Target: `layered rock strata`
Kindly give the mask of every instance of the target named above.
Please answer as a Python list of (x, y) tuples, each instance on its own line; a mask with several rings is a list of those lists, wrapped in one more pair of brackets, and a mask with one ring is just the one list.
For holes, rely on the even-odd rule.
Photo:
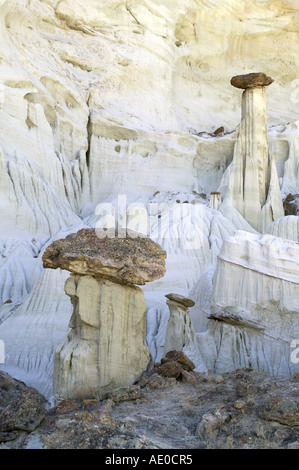
[[(0, 235), (0, 337), (5, 343), (5, 362), (0, 367), (51, 397), (53, 352), (66, 334), (72, 306), (63, 289), (66, 271), (42, 270), (40, 251), (49, 243), (86, 224), (85, 217), (94, 216), (94, 205), (115, 200), (121, 195), (127, 195), (128, 205), (137, 200), (147, 204), (159, 191), (169, 208), (168, 193), (183, 201), (202, 196), (218, 189), (224, 197), (227, 186), (219, 187), (223, 173), (232, 160), (236, 126), (239, 121), (240, 90), (227, 85), (241, 63), (247, 71), (264, 70), (275, 79), (267, 98), (268, 135), (271, 154), (275, 156), (282, 195), (295, 194), (299, 208), (299, 170), (298, 71), (299, 67), (297, 6), (295, 0), (241, 2), (237, 0), (205, 2), (186, 0), (182, 2), (149, 0), (134, 3), (121, 0), (112, 9), (110, 1), (0, 0), (1, 71), (0, 86), (1, 152), (0, 159), (0, 201), (2, 220)], [(244, 220), (237, 210), (227, 213), (211, 210), (205, 204), (202, 217), (196, 217), (192, 230), (200, 241), (200, 249), (181, 250), (181, 238), (169, 237), (169, 223), (158, 241), (168, 253), (167, 275), (161, 282), (146, 284), (151, 353), (160, 359), (169, 312), (163, 295), (167, 292), (179, 292), (196, 301), (196, 306), (190, 309), (193, 321), (196, 308), (200, 315), (193, 323), (195, 331), (204, 331), (212, 292), (211, 277), (223, 239), (244, 227)], [(283, 224), (283, 233), (289, 230), (289, 224)], [(192, 204), (180, 204), (184, 211)], [(182, 200), (177, 194), (182, 192), (187, 193)], [(187, 225), (182, 210), (182, 222)]]
[(170, 314), (167, 326), (164, 349), (164, 353), (173, 350), (181, 350), (191, 341), (194, 336), (194, 332), (191, 319), (187, 308), (195, 305), (194, 301), (178, 294), (167, 294), (167, 304), (169, 308)]
[(209, 207), (210, 207), (217, 210), (221, 203), (221, 193), (219, 192), (211, 192), (210, 195), (210, 200)]
[[(267, 234), (252, 234), (238, 230), (235, 235), (226, 240), (219, 255), (213, 283), (213, 290), (209, 330), (208, 334), (198, 336), (200, 349), (209, 367), (213, 364), (217, 373), (243, 367), (250, 367), (269, 374), (288, 376), (298, 371), (298, 361), (293, 358), (292, 353), (299, 334), (298, 322), (299, 306), (299, 272), (298, 268), (299, 244), (294, 241)], [(213, 341), (215, 345), (214, 352), (212, 347), (207, 348)]]
[(44, 267), (67, 269), (73, 273), (65, 282), (65, 292), (70, 296), (73, 306), (73, 312), (69, 325), (71, 329), (64, 342), (55, 354), (53, 387), (56, 401), (67, 398), (89, 398), (100, 397), (105, 392), (115, 387), (133, 384), (142, 374), (149, 360), (149, 352), (145, 343), (146, 323), (146, 307), (143, 291), (133, 283), (143, 284), (146, 282), (163, 276), (165, 271), (164, 265), (165, 253), (157, 244), (143, 237), (125, 238), (98, 238), (94, 229), (82, 229), (77, 233), (55, 242), (47, 248), (43, 257)]
[(271, 223), (276, 219), (283, 216), (284, 212), (277, 173), (274, 157), (270, 158), (267, 133), (266, 104), (266, 87), (274, 81), (263, 73), (251, 73), (246, 75), (235, 76), (231, 80), (231, 84), (238, 88), (244, 89), (242, 96), (242, 114), (235, 145), (233, 161), (231, 166), (229, 182), (226, 198), (240, 213), (253, 228), (259, 231), (266, 230)]

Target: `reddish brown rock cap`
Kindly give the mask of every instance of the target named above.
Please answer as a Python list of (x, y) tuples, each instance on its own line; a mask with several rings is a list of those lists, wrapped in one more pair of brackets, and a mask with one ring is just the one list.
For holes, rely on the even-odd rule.
[(139, 285), (143, 285), (147, 282), (163, 277), (165, 273), (165, 266), (166, 252), (156, 243), (147, 237), (128, 231), (126, 238), (114, 237), (98, 238), (96, 229), (86, 228), (75, 233), (68, 235), (65, 239), (61, 239), (54, 242), (45, 250), (43, 257), (43, 267), (55, 269), (59, 268), (67, 270), (78, 275), (88, 275), (97, 278), (102, 278), (109, 279), (120, 284)]
[(262, 87), (270, 85), (274, 80), (270, 77), (263, 73), (259, 72), (260, 73), (251, 73), (243, 75), (239, 75), (232, 77), (231, 82), (230, 80), (231, 85), (237, 88), (244, 89), (258, 87)]

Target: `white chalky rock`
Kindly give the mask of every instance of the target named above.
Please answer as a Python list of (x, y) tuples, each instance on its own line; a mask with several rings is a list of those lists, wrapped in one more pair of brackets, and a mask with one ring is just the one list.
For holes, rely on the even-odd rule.
[(66, 398), (99, 398), (106, 391), (115, 387), (133, 384), (142, 374), (149, 360), (149, 354), (148, 349), (144, 341), (146, 324), (145, 318), (146, 310), (144, 295), (139, 287), (117, 284), (108, 280), (98, 280), (90, 276), (79, 276), (73, 275), (66, 280), (65, 291), (71, 298), (73, 306), (73, 312), (69, 325), (71, 329), (66, 339), (55, 354), (54, 375), (54, 395), (57, 402)]
[[(57, 345), (66, 334), (71, 305), (64, 291), (65, 272), (42, 272), (40, 255), (46, 244), (54, 240), (60, 230), (71, 233), (85, 218), (95, 216), (98, 205), (110, 203), (120, 196), (126, 197), (128, 205), (137, 201), (146, 205), (156, 193), (183, 202), (198, 199), (205, 205), (201, 215), (176, 217), (171, 226), (160, 218), (161, 228), (159, 235), (156, 222), (150, 223), (154, 236), (168, 253), (166, 276), (145, 286), (147, 313), (147, 340), (153, 357), (157, 360), (161, 358), (169, 312), (164, 295), (173, 291), (194, 299), (197, 304), (189, 310), (196, 332), (206, 330), (213, 287), (212, 277), (223, 240), (239, 229), (256, 232), (236, 209), (227, 203), (216, 211), (208, 206), (204, 196), (218, 190), (224, 199), (228, 186), (239, 115), (241, 92), (228, 84), (242, 63), (244, 73), (262, 69), (275, 78), (267, 98), (268, 135), (270, 154), (274, 156), (282, 195), (299, 194), (298, 50), (297, 0), (256, 1), (242, 2), (238, 0), (205, 2), (194, 0), (145, 0), (141, 2), (101, 0), (0, 0), (0, 142), (0, 250), (2, 257), (0, 264), (0, 339), (5, 342), (5, 370), (51, 397), (53, 358)], [(171, 233), (191, 232), (200, 248), (190, 246), (190, 237), (170, 237)], [(279, 236), (292, 237), (294, 224), (290, 229), (284, 224), (283, 233), (279, 228)], [(274, 204), (272, 196), (264, 215), (268, 217)], [(215, 342), (210, 342), (209, 358), (214, 358)], [(221, 125), (225, 132), (214, 135)], [(263, 356), (262, 348), (256, 353)]]
[[(262, 235), (239, 231), (234, 236), (227, 239), (224, 243), (218, 259), (214, 282), (209, 332), (198, 336), (200, 350), (209, 365), (214, 362), (217, 372), (229, 371), (239, 367), (250, 367), (274, 375), (290, 375), (296, 371), (296, 365), (291, 359), (291, 345), (293, 340), (299, 337), (298, 317), (299, 311), (299, 271), (298, 267), (299, 251), (299, 243), (268, 234)], [(214, 342), (214, 358), (211, 357), (211, 348), (207, 351), (207, 345)]]
[(164, 276), (166, 254), (157, 243), (135, 232), (119, 233), (110, 236), (100, 237), (96, 229), (86, 228), (56, 241), (46, 248), (42, 258), (44, 267), (54, 269), (62, 268), (72, 272), (65, 285), (65, 292), (71, 297), (73, 312), (69, 325), (71, 329), (64, 343), (55, 355), (53, 387), (55, 401), (70, 398), (89, 398), (102, 396), (103, 392), (115, 387), (130, 385), (140, 378), (149, 360), (149, 351), (145, 343), (146, 325), (146, 305), (143, 291), (133, 284), (142, 284)]
[(289, 239), (294, 241), (299, 242), (299, 217), (294, 215), (290, 215), (288, 216), (282, 217), (276, 220), (272, 223), (268, 229), (268, 233), (278, 237)]
[(253, 228), (260, 231), (266, 230), (269, 225), (276, 219), (284, 215), (283, 207), (276, 167), (274, 158), (270, 158), (267, 133), (266, 106), (266, 88), (273, 80), (260, 73), (233, 77), (230, 83), (239, 88), (244, 88), (242, 96), (242, 115), (234, 150), (234, 155), (229, 180), (228, 190), (225, 197), (240, 213)]
[(188, 308), (194, 306), (194, 301), (183, 296), (175, 294), (167, 294), (167, 303), (170, 313), (166, 331), (164, 347), (164, 355), (168, 352), (174, 350), (183, 351), (196, 365), (196, 367), (202, 371), (206, 370), (205, 366), (200, 355), (197, 344), (194, 330)]

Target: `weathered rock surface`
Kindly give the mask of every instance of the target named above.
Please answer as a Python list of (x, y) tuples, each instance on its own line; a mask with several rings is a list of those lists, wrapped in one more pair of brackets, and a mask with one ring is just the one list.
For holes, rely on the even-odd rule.
[(179, 350), (173, 350), (166, 352), (165, 357), (161, 359), (161, 364), (165, 363), (169, 361), (175, 361), (179, 363), (183, 369), (188, 370), (186, 371), (191, 371), (195, 369), (195, 365), (186, 355), (183, 351)]
[(146, 323), (146, 309), (144, 295), (139, 287), (118, 284), (108, 280), (85, 276), (72, 275), (66, 280), (65, 291), (70, 296), (73, 306), (73, 312), (69, 325), (71, 330), (60, 348), (56, 351), (54, 369), (54, 392), (56, 402), (70, 398), (90, 398), (101, 397), (104, 393), (113, 388), (132, 384), (139, 379), (147, 365), (149, 358), (149, 351), (145, 343)]
[[(166, 292), (178, 292), (197, 301), (191, 313), (198, 331), (206, 330), (212, 292), (212, 275), (223, 240), (245, 226), (245, 221), (236, 210), (225, 214), (207, 206), (209, 193), (218, 190), (223, 196), (228, 186), (226, 176), (221, 189), (223, 173), (232, 160), (239, 114), (240, 91), (228, 84), (241, 65), (242, 73), (263, 70), (276, 79), (267, 95), (268, 139), (282, 194), (299, 194), (298, 132), (298, 9), (296, 0), (207, 2), (188, 0), (182, 2), (149, 0), (137, 3), (120, 1), (111, 9), (111, 1), (55, 0), (0, 0), (0, 45), (1, 51), (0, 110), (1, 125), (0, 176), (0, 202), (2, 219), (0, 249), (0, 339), (5, 342), (6, 362), (2, 367), (33, 383), (50, 397), (54, 351), (68, 331), (70, 303), (63, 290), (65, 271), (42, 270), (40, 251), (52, 237), (63, 237), (83, 222), (82, 218), (93, 216), (96, 203), (116, 200), (119, 194), (128, 195), (128, 204), (137, 200), (146, 203), (160, 190), (162, 204), (171, 204), (170, 199), (199, 201), (205, 209), (192, 222), (184, 215), (178, 220), (182, 227), (191, 227), (199, 241), (199, 247), (184, 250), (182, 239), (169, 236), (169, 226), (161, 225), (161, 246), (168, 252), (168, 276), (148, 288), (146, 299), (148, 312), (148, 341), (154, 357), (162, 358), (168, 312), (164, 297)], [(255, 358), (271, 354), (271, 361), (279, 364), (284, 373), (289, 370), (275, 353), (276, 336), (270, 346), (249, 352)], [(236, 339), (237, 357), (247, 358), (248, 350), (239, 347), (240, 333), (247, 334), (240, 322)], [(295, 233), (295, 224), (283, 224), (279, 233)], [(269, 217), (276, 203), (266, 204)], [(212, 358), (215, 345), (213, 340), (209, 345)], [(285, 358), (290, 347), (286, 341)], [(175, 221), (170, 228), (178, 229)], [(220, 125), (225, 130), (219, 134)]]
[(156, 364), (155, 369), (158, 374), (164, 377), (174, 378), (180, 380), (185, 383), (194, 382), (194, 376), (190, 372), (195, 369), (195, 365), (186, 355), (183, 351), (179, 350), (172, 350), (167, 352), (161, 360), (161, 364)]
[(224, 199), (224, 203), (228, 203), (235, 207), (250, 225), (255, 229), (261, 232), (266, 230), (273, 221), (284, 215), (284, 211), (275, 161), (269, 152), (269, 148), (267, 132), (266, 101), (265, 87), (263, 83), (269, 85), (273, 81), (262, 73), (233, 77), (232, 82), (245, 90), (242, 95), (242, 109), (241, 122), (238, 128), (234, 151), (234, 156), (229, 171), (227, 192)]
[[(245, 366), (274, 375), (291, 375), (298, 371), (298, 363), (292, 360), (292, 341), (297, 339), (299, 335), (298, 321), (299, 305), (299, 273), (298, 268), (299, 244), (294, 241), (267, 234), (261, 235), (240, 231), (225, 241), (219, 255), (214, 280), (214, 288), (211, 309), (211, 321), (208, 334), (197, 335), (199, 348), (204, 361), (208, 365), (214, 363), (216, 372), (221, 372)], [(211, 355), (215, 358), (209, 363)]]
[(198, 367), (202, 370), (206, 370), (205, 364), (203, 363), (197, 344), (195, 333), (190, 315), (188, 309), (195, 305), (194, 301), (181, 295), (171, 293), (166, 295), (168, 308), (169, 308), (169, 317), (166, 330), (163, 350), (164, 352), (165, 359), (170, 358), (174, 355), (174, 360), (177, 360), (173, 351), (183, 351), (179, 353), (183, 359), (184, 353), (185, 353), (195, 361)]
[(43, 258), (44, 268), (59, 268), (69, 270), (72, 274), (65, 284), (65, 292), (71, 297), (73, 312), (69, 325), (71, 329), (64, 342), (55, 354), (53, 382), (54, 394), (56, 402), (62, 399), (101, 397), (103, 393), (117, 386), (131, 385), (141, 376), (149, 360), (149, 351), (145, 343), (146, 325), (146, 305), (143, 291), (133, 284), (143, 284), (163, 276), (165, 272), (165, 264), (166, 252), (156, 243), (145, 237), (129, 231), (121, 236), (120, 232), (110, 237), (107, 232), (101, 239), (97, 229), (84, 229), (61, 240), (57, 240), (46, 249)]
[(46, 399), (37, 390), (28, 387), (22, 382), (13, 378), (8, 374), (4, 372), (0, 372), (0, 442), (4, 442), (16, 438), (18, 431), (24, 431), (29, 433), (35, 430), (40, 424), (44, 418), (46, 413)]
[(274, 236), (284, 238), (295, 241), (295, 242), (299, 242), (299, 217), (294, 215), (288, 215), (290, 216), (285, 216), (278, 219), (271, 224), (268, 230), (268, 233)]
[(141, 398), (140, 387), (139, 385), (131, 385), (133, 386), (122, 387), (114, 389), (109, 392), (106, 393), (104, 397), (105, 399), (109, 399), (117, 403), (119, 402), (130, 401), (135, 400)]
[(43, 256), (43, 264), (45, 268), (50, 268), (54, 269), (58, 268), (65, 269), (79, 275), (87, 275), (98, 278), (107, 278), (117, 283), (134, 285), (136, 284), (141, 285), (159, 278), (165, 274), (165, 265), (166, 253), (160, 246), (150, 239), (139, 234), (128, 231), (120, 237), (118, 233), (112, 237), (100, 235), (96, 229), (88, 228), (83, 229), (76, 233), (68, 235), (65, 239), (57, 240), (46, 249)]
[(196, 304), (195, 303), (192, 299), (189, 299), (181, 295), (170, 293), (172, 294), (169, 294), (165, 295), (166, 298), (172, 301), (176, 302), (180, 304), (185, 308), (192, 307)]
[(295, 215), (296, 216), (298, 208), (297, 209), (297, 204), (295, 203), (297, 196), (290, 193), (284, 198), (283, 205), (285, 216)]
[(210, 198), (209, 207), (213, 208), (213, 209), (217, 210), (221, 204), (221, 193), (219, 192), (211, 192), (210, 194)]
[(169, 360), (169, 361), (162, 363), (162, 365), (158, 367), (157, 371), (159, 375), (163, 376), (164, 377), (172, 377), (177, 378), (181, 375), (182, 369), (182, 368), (179, 363), (175, 361)]

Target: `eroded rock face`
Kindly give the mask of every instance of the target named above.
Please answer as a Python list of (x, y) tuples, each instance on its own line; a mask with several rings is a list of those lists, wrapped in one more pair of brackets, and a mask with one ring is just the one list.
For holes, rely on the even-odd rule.
[(175, 361), (180, 364), (182, 368), (188, 371), (192, 371), (195, 367), (195, 364), (182, 352), (184, 351), (171, 350), (173, 351), (169, 351), (166, 353), (164, 358), (162, 358), (161, 363), (166, 363), (170, 361)]
[(195, 305), (195, 302), (191, 299), (185, 297), (181, 295), (173, 293), (169, 293), (171, 294), (167, 294), (165, 297), (170, 300), (176, 302), (181, 305), (185, 308), (192, 307)]
[(171, 293), (166, 295), (167, 301), (170, 313), (166, 330), (164, 345), (164, 354), (166, 358), (171, 356), (174, 350), (179, 351), (184, 357), (185, 353), (197, 363), (201, 370), (206, 370), (206, 368), (202, 361), (200, 353), (198, 349), (193, 326), (188, 308), (194, 307), (195, 303), (193, 300), (178, 294)]
[[(276, 79), (268, 95), (268, 118), (270, 126), (270, 140), (282, 181), (283, 194), (298, 194), (298, 125), (291, 121), (298, 119), (298, 38), (296, 18), (298, 7), (295, 0), (278, 0), (274, 2), (241, 2), (237, 0), (202, 2), (198, 9), (198, 0), (185, 0), (174, 7), (174, 1), (145, 0), (141, 3), (120, 1), (111, 9), (111, 1), (62, 0), (32, 1), (14, 0), (1, 0), (1, 86), (0, 95), (1, 129), (0, 184), (2, 217), (0, 298), (2, 303), (7, 301), (20, 302), (29, 292), (30, 298), (16, 310), (16, 303), (2, 305), (1, 319), (11, 317), (0, 325), (0, 338), (5, 340), (10, 370), (21, 364), (23, 374), (35, 379), (41, 390), (48, 389), (53, 349), (66, 332), (66, 324), (70, 315), (66, 305), (60, 272), (43, 273), (37, 285), (32, 275), (39, 249), (59, 230), (82, 222), (78, 215), (88, 202), (95, 203), (130, 193), (130, 202), (141, 195), (147, 200), (157, 191), (196, 191), (207, 194), (217, 188), (223, 171), (231, 161), (235, 136), (234, 130), (239, 120), (239, 91), (228, 84), (239, 66), (249, 71), (264, 70)], [(197, 283), (203, 291), (200, 275), (204, 276), (211, 256), (214, 264), (223, 237), (243, 227), (205, 212), (203, 249), (195, 250), (193, 257), (181, 255), (176, 244), (164, 243), (172, 257), (170, 282), (161, 287), (160, 299), (174, 288), (173, 279), (177, 282), (179, 291), (195, 299), (203, 313), (208, 302), (209, 288), (198, 298), (188, 291)], [(221, 125), (225, 130), (224, 136), (215, 138), (210, 134)], [(159, 343), (151, 349), (155, 353), (161, 348)], [(58, 319), (66, 318), (58, 330)], [(156, 332), (161, 323), (152, 325)], [(10, 237), (26, 237), (26, 241)], [(156, 338), (163, 337), (159, 330)]]
[(139, 287), (118, 284), (105, 279), (96, 279), (90, 276), (71, 275), (67, 280), (65, 286), (65, 291), (71, 298), (74, 308), (69, 326), (71, 330), (61, 347), (56, 353), (54, 372), (54, 392), (57, 402), (66, 398), (93, 398), (101, 396), (104, 392), (118, 386), (133, 384), (142, 374), (148, 362), (149, 356), (148, 349), (144, 342), (146, 325), (145, 319), (146, 311), (144, 295)]
[[(18, 438), (10, 433), (4, 433), (5, 442), (0, 443), (0, 449), (40, 448), (45, 449), (154, 449), (166, 449), (174, 448), (197, 449), (299, 449), (298, 420), (299, 416), (298, 403), (299, 378), (298, 373), (289, 378), (271, 377), (248, 368), (244, 368), (218, 375), (213, 372), (198, 372), (182, 370), (182, 374), (178, 378), (161, 376), (153, 370), (150, 375), (142, 378), (139, 385), (115, 389), (102, 400), (65, 400), (58, 405), (47, 410), (45, 417), (33, 433), (24, 433)], [(186, 373), (191, 380), (185, 381)]]
[[(219, 255), (214, 280), (214, 288), (211, 308), (213, 321), (209, 324), (209, 335), (198, 336), (200, 350), (207, 363), (214, 363), (217, 373), (245, 366), (274, 375), (289, 376), (298, 371), (298, 362), (292, 355), (299, 332), (298, 324), (299, 302), (299, 272), (298, 268), (299, 244), (294, 241), (267, 234), (261, 235), (238, 231), (235, 235), (226, 240)], [(212, 339), (217, 348), (211, 348)], [(212, 353), (214, 359), (209, 362)]]
[(255, 230), (266, 231), (270, 224), (278, 218), (283, 216), (284, 212), (276, 166), (274, 157), (270, 155), (267, 132), (266, 101), (266, 88), (273, 80), (261, 72), (233, 77), (231, 81), (233, 85), (244, 89), (242, 96), (242, 111), (241, 122), (238, 128), (234, 151), (234, 155), (230, 170), (228, 189), (224, 201), (229, 203), (236, 208), (245, 219)]
[(0, 372), (0, 442), (4, 442), (15, 439), (19, 431), (31, 432), (39, 426), (46, 413), (46, 399), (36, 390), (27, 386), (22, 382), (13, 378), (8, 374), (4, 372)]
[(221, 193), (219, 192), (211, 192), (210, 195), (210, 200), (209, 207), (210, 207), (217, 210), (221, 203)]
[(285, 216), (278, 219), (269, 227), (268, 233), (273, 235), (277, 237), (280, 237), (299, 242), (299, 217), (294, 215), (288, 215), (290, 216)]
[(111, 388), (133, 384), (142, 374), (149, 360), (149, 351), (145, 344), (146, 324), (146, 309), (144, 293), (135, 283), (142, 284), (163, 276), (166, 253), (154, 242), (133, 232), (127, 238), (111, 237), (100, 238), (97, 229), (84, 229), (55, 242), (46, 249), (43, 257), (44, 267), (66, 269), (73, 273), (65, 282), (65, 292), (71, 297), (73, 312), (69, 325), (71, 329), (65, 341), (55, 355), (54, 374), (54, 395), (56, 401), (71, 398), (91, 398), (98, 397)]
[(262, 87), (270, 85), (274, 80), (270, 77), (263, 73), (259, 72), (260, 73), (251, 73), (243, 75), (234, 76), (231, 80), (231, 83), (234, 87), (243, 89), (259, 87)]
[(290, 193), (289, 193), (283, 202), (284, 212), (285, 212), (285, 216), (295, 215), (296, 217), (297, 213), (297, 209), (298, 211), (297, 205), (295, 201), (297, 196), (293, 195)]
[(89, 275), (98, 278), (107, 278), (120, 284), (141, 285), (159, 278), (165, 274), (165, 266), (166, 252), (157, 244), (148, 238), (136, 233), (127, 231), (128, 237), (124, 234), (111, 237), (106, 236), (102, 238), (103, 232), (97, 234), (97, 229), (86, 228), (81, 230), (76, 233), (68, 235), (65, 239), (58, 240), (48, 247), (43, 256), (43, 263), (45, 268), (62, 268), (79, 275)]

